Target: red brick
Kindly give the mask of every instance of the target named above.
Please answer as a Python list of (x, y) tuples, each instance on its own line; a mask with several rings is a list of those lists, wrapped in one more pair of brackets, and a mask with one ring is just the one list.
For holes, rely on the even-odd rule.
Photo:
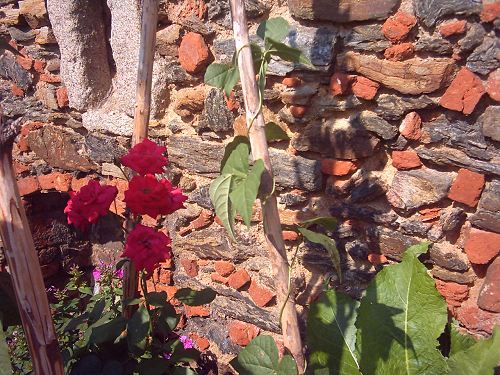
[(307, 111), (307, 107), (305, 106), (290, 106), (290, 112), (294, 118), (303, 118)]
[(189, 337), (193, 340), (197, 348), (202, 352), (207, 350), (210, 346), (210, 342), (205, 338), (195, 333), (189, 333)]
[(36, 72), (40, 73), (44, 73), (44, 69), (46, 65), (46, 62), (42, 60), (39, 60), (35, 59), (34, 62), (33, 66)]
[(431, 208), (426, 208), (419, 210), (420, 217), (420, 221), (425, 222), (434, 221), (440, 218), (440, 214), (442, 209), (439, 207), (433, 207)]
[(355, 80), (352, 85), (352, 91), (354, 95), (360, 98), (367, 100), (371, 100), (375, 97), (380, 86), (378, 83), (371, 80), (365, 77), (361, 76), (357, 76)]
[(50, 73), (44, 73), (40, 75), (39, 80), (42, 81), (50, 83), (59, 83), (61, 82), (61, 78), (59, 75), (55, 75)]
[(405, 151), (392, 151), (392, 165), (399, 170), (406, 170), (421, 167), (422, 163), (417, 153), (411, 150)]
[(421, 126), (422, 122), (420, 117), (418, 113), (414, 112), (411, 112), (406, 115), (401, 124), (399, 128), (400, 133), (406, 138), (412, 140), (419, 140), (422, 134), (421, 131)]
[(492, 99), (496, 101), (500, 101), (500, 68), (490, 73), (486, 85), (486, 91), (490, 97)]
[(290, 87), (296, 87), (302, 84), (302, 80), (300, 78), (294, 77), (285, 77), (282, 82), (285, 86)]
[(415, 51), (414, 47), (412, 43), (403, 43), (396, 45), (392, 46), (386, 49), (384, 53), (384, 57), (388, 60), (393, 61), (402, 61), (409, 58), (413, 56)]
[(242, 288), (249, 283), (251, 279), (249, 274), (248, 273), (245, 269), (240, 269), (229, 276), (229, 281), (228, 279), (229, 286), (230, 286), (235, 289), (240, 289)]
[(500, 257), (497, 257), (488, 268), (483, 284), (479, 293), (478, 303), (479, 307), (485, 310), (500, 313)]
[(481, 21), (484, 22), (491, 22), (498, 18), (500, 18), (500, 2), (495, 2), (497, 3), (488, 4), (484, 4), (480, 16)]
[(385, 37), (394, 43), (400, 42), (404, 40), (413, 27), (415, 26), (417, 21), (415, 17), (407, 13), (399, 11), (394, 15), (386, 20), (382, 27), (382, 31)]
[(215, 267), (216, 272), (220, 275), (224, 277), (228, 277), (229, 276), (233, 273), (235, 272), (235, 267), (231, 262), (225, 261), (216, 261), (214, 265)]
[(475, 301), (468, 304), (469, 300), (463, 303), (462, 306), (456, 309), (456, 313), (453, 314), (460, 323), (466, 328), (470, 331), (475, 332), (484, 332), (488, 334), (492, 334), (492, 328), (498, 324), (498, 314), (491, 313), (483, 310), (478, 307)]
[(57, 172), (54, 172), (49, 174), (45, 175), (38, 176), (38, 179), (41, 189), (47, 190), (54, 189), (58, 191), (66, 192), (69, 191), (71, 185), (72, 175), (68, 174), (65, 174)]
[(467, 115), (471, 114), (474, 110), (477, 104), (485, 92), (482, 82), (479, 77), (463, 66), (438, 103), (443, 107), (452, 110), (462, 112)]
[(210, 315), (210, 308), (205, 306), (190, 306), (186, 305), (184, 306), (185, 312), (187, 317), (209, 317)]
[(458, 171), (458, 174), (452, 185), (448, 194), (448, 198), (458, 202), (463, 203), (471, 207), (475, 207), (478, 202), (485, 184), (485, 178), (483, 174), (477, 173), (463, 168)]
[(16, 62), (24, 69), (29, 71), (32, 68), (34, 61), (33, 59), (29, 57), (25, 57), (18, 55), (16, 58)]
[(459, 21), (449, 22), (441, 24), (438, 29), (440, 34), (445, 37), (449, 37), (449, 36), (457, 34), (461, 34), (465, 32), (467, 23), (464, 19)]
[(198, 217), (191, 222), (187, 227), (181, 228), (178, 233), (182, 236), (187, 234), (192, 231), (198, 230), (206, 227), (210, 225), (213, 221), (213, 215), (211, 211), (209, 210), (203, 209)]
[(298, 239), (298, 236), (297, 232), (290, 230), (283, 230), (282, 233), (283, 239), (286, 241), (294, 241)]
[(372, 253), (370, 254), (368, 254), (368, 260), (371, 264), (376, 265), (384, 264), (388, 263), (388, 260), (386, 256), (382, 254)]
[(210, 56), (209, 54), (209, 50), (201, 34), (189, 32), (182, 39), (179, 49), (179, 61), (181, 65), (187, 72), (192, 74), (197, 73), (205, 67), (209, 61)]
[(67, 88), (63, 86), (56, 89), (56, 97), (59, 108), (64, 108), (69, 106), (69, 101), (67, 89)]
[(248, 292), (251, 298), (258, 307), (264, 307), (269, 304), (275, 298), (275, 294), (266, 288), (261, 286), (254, 280), (252, 280), (249, 288)]
[(447, 282), (436, 279), (436, 287), (439, 292), (445, 299), (451, 311), (455, 307), (460, 306), (463, 301), (468, 298), (469, 292), (469, 286), (452, 282)]
[(239, 321), (232, 321), (229, 325), (229, 336), (232, 342), (236, 344), (241, 346), (245, 346), (249, 344), (259, 333), (260, 329), (254, 325), (247, 323)]
[(32, 130), (38, 129), (44, 126), (44, 123), (40, 122), (28, 121), (22, 126), (18, 143), (19, 150), (22, 152), (25, 152), (29, 150), (27, 139), (28, 133)]
[(344, 176), (352, 173), (356, 171), (357, 167), (356, 163), (351, 161), (332, 159), (321, 159), (321, 169), (322, 173), (329, 175), (338, 176)]
[(13, 165), (15, 174), (18, 175), (19, 175), (25, 172), (29, 171), (29, 166), (26, 165), (16, 160), (13, 160)]
[(226, 277), (224, 277), (215, 272), (214, 272), (212, 273), (211, 274), (211, 280), (214, 282), (220, 283), (226, 285), (228, 285), (228, 278)]
[(478, 264), (488, 264), (500, 251), (500, 234), (482, 230), (475, 228), (471, 228), (466, 235), (464, 249), (471, 263)]
[(24, 95), (25, 94), (23, 89), (18, 86), (14, 83), (12, 83), (11, 86), (11, 92), (14, 96), (23, 97)]
[(335, 73), (331, 76), (330, 83), (330, 92), (333, 96), (342, 95), (346, 94), (353, 80), (353, 76), (342, 73)]
[(17, 183), (19, 190), (20, 195), (22, 196), (30, 194), (39, 190), (40, 190), (40, 187), (38, 181), (36, 177), (26, 177), (18, 180)]
[[(88, 177), (82, 177), (84, 178), (76, 179), (78, 178), (73, 178), (71, 182), (71, 190), (78, 192), (83, 186), (87, 185), (92, 178)], [(123, 197), (121, 198), (117, 196), (117, 199), (123, 199)]]
[(157, 271), (157, 282), (168, 285), (172, 285), (173, 283), (173, 271), (166, 269), (160, 267)]
[(183, 267), (187, 275), (191, 277), (195, 277), (197, 276), (199, 271), (199, 267), (197, 261), (194, 259), (188, 259), (184, 258), (182, 259), (181, 260), (181, 264)]

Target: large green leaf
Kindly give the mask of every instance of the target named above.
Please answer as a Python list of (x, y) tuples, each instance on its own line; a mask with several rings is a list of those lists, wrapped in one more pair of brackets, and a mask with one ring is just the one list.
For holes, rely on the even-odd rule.
[(187, 305), (192, 306), (198, 306), (207, 304), (213, 301), (217, 295), (215, 291), (210, 288), (206, 288), (200, 291), (193, 290), (189, 288), (182, 288), (175, 293), (174, 298)]
[(337, 227), (337, 219), (334, 217), (324, 216), (322, 217), (318, 217), (307, 220), (300, 222), (300, 225), (304, 226), (307, 228), (312, 225), (313, 225), (317, 224), (322, 226), (326, 229), (332, 231), (336, 229)]
[(125, 330), (127, 323), (125, 317), (118, 316), (112, 320), (100, 325), (92, 327), (89, 342), (98, 345), (109, 342), (114, 342), (121, 334)]
[(144, 350), (146, 344), (146, 340), (150, 332), (150, 318), (149, 313), (146, 307), (140, 306), (130, 319), (127, 324), (127, 340), (130, 350), (134, 353)]
[(259, 159), (254, 164), (247, 177), (239, 182), (229, 196), (232, 204), (235, 209), (241, 216), (245, 224), (249, 227), (251, 223), (251, 219), (253, 210), (253, 205), (257, 197), (261, 180), (261, 176), (265, 168), (263, 161)]
[(249, 164), (248, 161), (250, 153), (250, 145), (247, 137), (240, 136), (236, 136), (225, 148), (225, 152), (223, 158), (221, 162), (221, 175), (230, 174), (244, 178), (245, 178), (248, 173)]
[(231, 66), (224, 64), (217, 63), (213, 63), (208, 66), (204, 76), (204, 80), (207, 85), (213, 86), (224, 90), (224, 91), (228, 97), (236, 84), (239, 80), (239, 72), (237, 66)]
[(272, 336), (257, 336), (239, 353), (237, 358), (231, 362), (232, 366), (237, 370), (240, 375), (297, 375), (297, 368), (293, 359), (288, 355), (284, 356), (280, 363), (277, 347)]
[(210, 198), (215, 208), (216, 215), (217, 215), (233, 240), (235, 239), (234, 226), (234, 221), (235, 213), (229, 198), (230, 191), (233, 180), (233, 175), (227, 174), (225, 175), (221, 175), (212, 182), (209, 189)]
[(3, 317), (0, 311), (0, 375), (9, 375), (13, 374), (13, 372), (10, 360), (9, 351), (4, 333), (2, 319)]
[(335, 242), (329, 237), (321, 233), (314, 232), (308, 229), (302, 227), (298, 227), (297, 230), (309, 241), (318, 244), (322, 245), (328, 252), (332, 261), (332, 262), (340, 281), (342, 277), (341, 272), (340, 261), (340, 257)]
[(278, 141), (283, 140), (288, 140), (290, 139), (286, 132), (278, 125), (274, 122), (270, 122), (266, 124), (265, 129), (266, 138), (268, 142)]
[(289, 31), (289, 24), (284, 18), (280, 17), (275, 17), (277, 18), (272, 18), (261, 22), (257, 29), (256, 33), (261, 39), (265, 40), (266, 38), (270, 38), (279, 41), (283, 40)]
[(308, 315), (307, 330), (307, 341), (312, 352), (309, 363), (310, 368), (315, 375), (325, 374), (360, 375), (359, 362), (355, 351), (356, 331), (354, 324), (357, 316), (356, 311), (360, 303), (344, 294), (329, 290), (323, 294), (319, 300), (312, 305)]
[(450, 326), (450, 350), (449, 357), (453, 356), (453, 355), (465, 350), (471, 347), (477, 342), (472, 335), (464, 334), (458, 331), (456, 324), (451, 323)]
[(277, 56), (284, 60), (288, 61), (302, 64), (308, 66), (312, 66), (311, 61), (298, 49), (289, 46), (285, 44), (272, 39), (267, 39), (268, 42), (271, 48), (269, 51), (272, 55)]
[(428, 244), (420, 244), (409, 248), (403, 255), (402, 263), (385, 267), (374, 279), (369, 286), (358, 310), (358, 317), (356, 321), (357, 333), (356, 349), (360, 356), (360, 368), (364, 375), (378, 374), (435, 375), (442, 375), (446, 373), (447, 367), (445, 359), (437, 348), (438, 344), (437, 340), (444, 330), (447, 320), (447, 311), (445, 302), (435, 288), (434, 281), (427, 273), (425, 266), (416, 257), (428, 250)]
[(450, 370), (450, 374), (455, 375), (492, 375), (496, 366), (500, 366), (500, 328), (498, 325), (493, 332), (493, 336), (489, 339), (479, 341), (467, 349), (450, 356), (448, 363)]

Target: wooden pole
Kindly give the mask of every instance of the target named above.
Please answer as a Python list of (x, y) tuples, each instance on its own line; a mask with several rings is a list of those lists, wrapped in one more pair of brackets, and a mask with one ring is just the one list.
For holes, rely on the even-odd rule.
[[(132, 147), (146, 138), (147, 138), (150, 113), (153, 64), (154, 60), (158, 13), (159, 0), (143, 0), (142, 18), (141, 25), (141, 34), (137, 82), (136, 97), (136, 103), (134, 117), (134, 126), (132, 138)], [(132, 262), (127, 262), (124, 267), (123, 288), (123, 298), (127, 299), (136, 297), (138, 285), (137, 286), (138, 275)], [(123, 310), (125, 317), (130, 317), (132, 310), (132, 306), (124, 306)], [(127, 222), (127, 228), (132, 230), (134, 223), (130, 218)]]
[(12, 152), (13, 140), (17, 131), (16, 126), (4, 124), (0, 109), (0, 232), (5, 250), (5, 255), (8, 265), (26, 339), (32, 360), (34, 373), (38, 375), (64, 375), (62, 358), (58, 346), (57, 338), (50, 311), (41, 269), (26, 215), (19, 193), (12, 164)]
[[(281, 322), (284, 344), (295, 358), (300, 373), (303, 373), (305, 364), (293, 292), (290, 293), (287, 300), (289, 279), (289, 265), (281, 228), (276, 197), (273, 193), (273, 174), (265, 132), (265, 121), (262, 113), (259, 109), (260, 105), (259, 92), (254, 69), (250, 46), (244, 0), (230, 0), (236, 50), (239, 51), (238, 63), (242, 86), (253, 159), (255, 160), (262, 159), (266, 169), (262, 176), (260, 191), (261, 196), (270, 196), (266, 199), (261, 201), (264, 225), (264, 233), (273, 270), (275, 276), (278, 304), (284, 307)], [(250, 122), (258, 110), (259, 112), (252, 125)]]

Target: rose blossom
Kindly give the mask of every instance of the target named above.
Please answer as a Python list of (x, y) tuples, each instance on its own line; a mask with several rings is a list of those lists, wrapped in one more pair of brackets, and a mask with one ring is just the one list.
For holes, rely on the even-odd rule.
[(128, 235), (126, 241), (125, 250), (120, 257), (126, 257), (132, 260), (139, 271), (145, 269), (149, 278), (152, 274), (154, 269), (158, 267), (159, 263), (163, 262), (167, 259), (171, 258), (171, 239), (163, 233), (157, 231), (153, 228), (138, 224), (134, 228)]
[(98, 181), (92, 180), (86, 185), (82, 187), (78, 193), (73, 192), (69, 192), (70, 198), (64, 211), (67, 215), (68, 224), (72, 224), (79, 229), (83, 231), (87, 229), (88, 225), (96, 222), (100, 216), (105, 216), (108, 212), (111, 204), (118, 194), (117, 188), (113, 186), (102, 186)]
[(153, 175), (148, 174), (144, 176), (134, 176), (129, 184), (129, 189), (124, 194), (125, 196), (124, 200), (129, 208), (134, 214), (139, 215), (145, 214), (155, 218), (159, 215), (165, 215), (170, 214), (183, 207), (183, 203), (188, 197), (183, 195), (181, 189), (173, 187), (169, 180), (163, 179), (158, 181)]
[(144, 139), (143, 141), (137, 144), (125, 155), (121, 159), (121, 163), (125, 166), (129, 167), (140, 175), (163, 173), (163, 167), (167, 165), (168, 159), (163, 154), (167, 151), (166, 147), (160, 146), (148, 139)]

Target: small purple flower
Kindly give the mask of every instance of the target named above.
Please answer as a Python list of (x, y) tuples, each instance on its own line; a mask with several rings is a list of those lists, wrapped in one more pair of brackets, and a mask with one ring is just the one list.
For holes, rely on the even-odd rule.
[(93, 270), (92, 274), (94, 281), (97, 282), (100, 280), (102, 274), (101, 270), (97, 267)]
[(194, 346), (194, 344), (192, 340), (186, 336), (182, 335), (184, 336), (180, 336), (179, 339), (183, 345), (185, 350), (186, 349), (193, 348)]
[(117, 278), (122, 279), (123, 277), (123, 269), (121, 268), (117, 270), (116, 270), (114, 274)]
[(163, 355), (164, 359), (168, 359), (167, 360), (171, 358), (172, 354), (168, 352), (167, 352), (163, 353)]

